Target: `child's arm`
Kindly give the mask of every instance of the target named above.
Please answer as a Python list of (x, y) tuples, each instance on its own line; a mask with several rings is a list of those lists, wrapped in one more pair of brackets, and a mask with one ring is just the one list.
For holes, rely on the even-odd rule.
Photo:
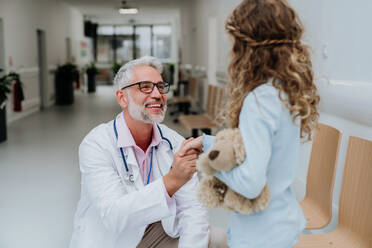
[(267, 171), (267, 167), (270, 161), (272, 150), (272, 138), (279, 126), (283, 104), (279, 98), (277, 89), (268, 85), (264, 85), (257, 88), (246, 97), (241, 110), (239, 122), (239, 128), (241, 132), (246, 153), (246, 158), (242, 164), (230, 171), (226, 172), (217, 172), (216, 177), (222, 181), (239, 194), (251, 199), (256, 198), (260, 193), (266, 184), (267, 180), (266, 175)]
[(200, 137), (202, 137), (202, 141), (203, 147), (202, 149), (203, 153), (207, 153), (213, 146), (215, 141), (215, 136), (207, 135), (203, 133), (204, 134)]

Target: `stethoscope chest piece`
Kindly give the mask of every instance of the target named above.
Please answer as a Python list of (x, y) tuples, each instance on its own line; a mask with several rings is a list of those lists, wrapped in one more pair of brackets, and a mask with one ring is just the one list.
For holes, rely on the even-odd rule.
[(131, 183), (134, 183), (134, 175), (132, 174), (127, 174), (126, 178), (127, 176), (127, 181)]

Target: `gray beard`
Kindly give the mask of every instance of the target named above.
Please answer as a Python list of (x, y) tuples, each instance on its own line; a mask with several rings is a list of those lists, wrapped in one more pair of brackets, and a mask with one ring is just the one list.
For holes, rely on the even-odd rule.
[(136, 120), (145, 122), (146, 123), (152, 123), (150, 124), (156, 123), (160, 123), (164, 120), (165, 114), (167, 110), (167, 105), (164, 105), (162, 113), (160, 116), (153, 117), (149, 115), (148, 114), (146, 111), (145, 106), (136, 104), (133, 100), (129, 93), (128, 95), (129, 99), (128, 110), (131, 117)]

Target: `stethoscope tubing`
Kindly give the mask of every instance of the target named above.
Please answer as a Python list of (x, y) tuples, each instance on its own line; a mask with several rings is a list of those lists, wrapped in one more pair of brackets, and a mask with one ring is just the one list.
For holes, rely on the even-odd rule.
[[(119, 148), (123, 162), (126, 172), (128, 176), (128, 180), (133, 183), (134, 181), (133, 173), (129, 172), (129, 170), (125, 157), (122, 147)], [(153, 146), (151, 152), (150, 167), (149, 172), (147, 178), (146, 185), (149, 184), (150, 180), (151, 170), (152, 172), (153, 158), (154, 148)], [(162, 138), (162, 139), (166, 140), (172, 151), (173, 149), (173, 147), (171, 143), (167, 138), (163, 137), (162, 131), (161, 130), (159, 126), (157, 124), (157, 127), (159, 131)], [(117, 140), (118, 138), (118, 134), (116, 126), (116, 118), (113, 123), (114, 132), (116, 137)]]

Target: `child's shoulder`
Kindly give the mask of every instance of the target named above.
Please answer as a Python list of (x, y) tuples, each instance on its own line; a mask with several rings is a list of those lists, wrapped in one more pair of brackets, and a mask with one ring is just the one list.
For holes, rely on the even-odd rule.
[(254, 128), (258, 133), (262, 129), (268, 128), (272, 134), (277, 131), (280, 125), (281, 120), (284, 108), (283, 103), (280, 99), (278, 90), (269, 82), (259, 86), (249, 93), (244, 100), (242, 108), (240, 114), (239, 118), (239, 127), (244, 127), (240, 125), (255, 125)]
[(279, 90), (275, 87), (274, 87), (272, 83), (272, 79), (269, 79), (266, 84), (262, 84), (254, 89), (254, 90), (247, 95), (244, 101), (245, 102), (254, 101), (259, 103), (260, 102), (265, 102), (269, 104), (277, 104), (281, 105), (280, 102), (281, 102), (279, 96)]
[(269, 79), (266, 83), (260, 85), (254, 89), (251, 93), (262, 95), (278, 95), (278, 89), (272, 85), (274, 84), (272, 83), (273, 79)]

